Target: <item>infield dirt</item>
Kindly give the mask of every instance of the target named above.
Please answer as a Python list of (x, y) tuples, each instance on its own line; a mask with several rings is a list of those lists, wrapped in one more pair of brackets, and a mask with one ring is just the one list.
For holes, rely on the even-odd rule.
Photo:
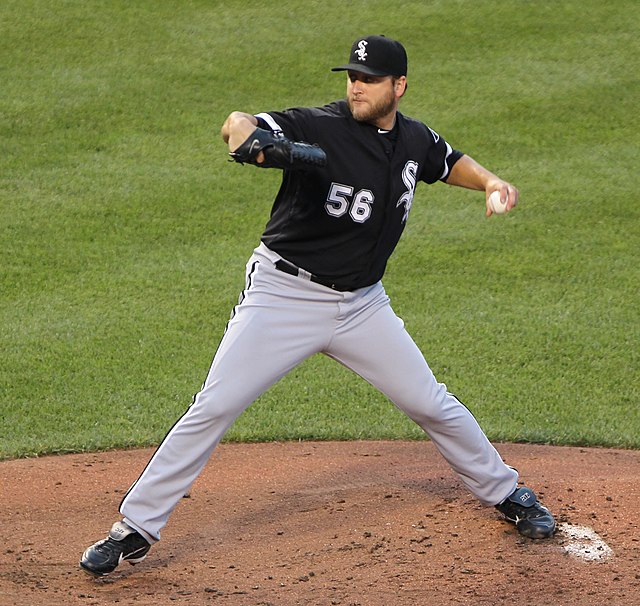
[(239, 606), (409, 606), (534, 604), (560, 606), (640, 606), (640, 489), (640, 451), (503, 444), (495, 445), (508, 463), (520, 469), (521, 479), (536, 491), (561, 524), (590, 528), (612, 551), (611, 555), (596, 546), (583, 558), (568, 549), (570, 538), (563, 530), (547, 541), (525, 540), (491, 508), (480, 507), (429, 442), (304, 442), (239, 445), (221, 444), (189, 495), (181, 502), (147, 559), (135, 567), (125, 563), (109, 577), (97, 580), (80, 571), (78, 561), (83, 549), (104, 536), (118, 516), (117, 507), (123, 495), (153, 453), (152, 449), (50, 457), (0, 462), (0, 520), (3, 538), (0, 550), (0, 604), (4, 606), (216, 604)]

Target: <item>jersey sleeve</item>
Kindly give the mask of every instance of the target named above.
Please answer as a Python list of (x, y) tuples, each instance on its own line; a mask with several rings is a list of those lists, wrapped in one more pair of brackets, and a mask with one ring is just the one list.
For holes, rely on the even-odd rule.
[(429, 184), (435, 183), (437, 180), (446, 181), (454, 164), (463, 156), (463, 153), (451, 147), (449, 143), (435, 131), (425, 125), (425, 131), (426, 159), (419, 179)]
[(295, 108), (282, 111), (271, 111), (255, 114), (260, 128), (267, 129), (277, 134), (282, 134), (289, 139), (296, 141), (315, 142), (314, 126), (310, 118), (311, 113), (308, 108)]

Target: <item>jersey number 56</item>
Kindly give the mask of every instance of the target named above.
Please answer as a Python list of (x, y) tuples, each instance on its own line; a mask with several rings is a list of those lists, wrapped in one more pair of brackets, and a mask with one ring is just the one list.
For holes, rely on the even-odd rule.
[(331, 185), (325, 205), (325, 208), (328, 214), (335, 217), (340, 217), (344, 215), (348, 212), (353, 221), (359, 223), (363, 223), (370, 217), (374, 200), (374, 194), (369, 190), (363, 189), (353, 195), (354, 187), (333, 182)]

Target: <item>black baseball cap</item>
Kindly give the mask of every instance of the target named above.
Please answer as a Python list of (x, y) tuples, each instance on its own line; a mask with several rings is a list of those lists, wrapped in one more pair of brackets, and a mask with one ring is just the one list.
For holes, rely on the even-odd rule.
[(401, 43), (381, 35), (373, 35), (357, 39), (352, 46), (348, 64), (335, 67), (331, 71), (339, 71), (352, 70), (375, 76), (383, 76), (387, 75), (398, 76), (405, 76), (407, 72), (407, 57), (405, 49)]

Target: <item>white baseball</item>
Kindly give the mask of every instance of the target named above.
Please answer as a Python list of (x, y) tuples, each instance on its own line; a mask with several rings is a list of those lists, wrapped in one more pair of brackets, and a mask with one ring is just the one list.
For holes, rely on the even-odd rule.
[(495, 191), (489, 196), (488, 203), (489, 207), (492, 213), (499, 214), (503, 214), (507, 212), (507, 202), (501, 202), (500, 197), (500, 191)]

